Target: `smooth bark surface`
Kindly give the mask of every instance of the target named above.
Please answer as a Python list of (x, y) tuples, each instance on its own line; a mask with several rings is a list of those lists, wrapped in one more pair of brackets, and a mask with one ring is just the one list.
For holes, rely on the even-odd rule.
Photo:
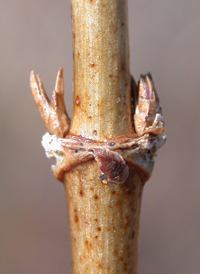
[(136, 274), (138, 266), (138, 246), (139, 220), (141, 200), (143, 185), (137, 173), (131, 170), (129, 178), (124, 184), (118, 185), (110, 183), (106, 185), (101, 183), (98, 177), (99, 170), (97, 164), (93, 161), (79, 166), (65, 175), (65, 187), (71, 237), (72, 260), (73, 274), (88, 273), (114, 273), (129, 273)]
[(128, 9), (126, 0), (71, 0), (73, 41), (74, 79), (74, 94), (72, 122), (70, 132), (73, 134), (85, 136), (97, 140), (115, 137), (119, 135), (133, 133), (131, 118), (130, 72), (129, 65), (129, 51), (128, 28)]
[[(121, 0), (99, 0), (89, 1), (71, 0), (72, 16), (74, 75), (74, 90), (73, 113), (70, 133), (100, 141), (126, 134), (133, 134), (131, 111), (130, 78), (129, 63), (128, 12), (127, 1)], [(71, 237), (72, 258), (73, 274), (98, 273), (137, 273), (139, 216), (142, 190), (143, 185), (139, 176), (133, 170), (125, 184), (119, 185), (109, 183), (104, 185), (99, 178), (99, 169), (96, 161), (91, 161), (75, 168), (65, 175), (65, 186)]]

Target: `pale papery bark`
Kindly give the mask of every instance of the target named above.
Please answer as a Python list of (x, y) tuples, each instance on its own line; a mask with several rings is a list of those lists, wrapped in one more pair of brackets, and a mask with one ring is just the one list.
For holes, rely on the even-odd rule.
[(151, 175), (157, 150), (163, 145), (166, 139), (164, 133), (164, 122), (158, 97), (150, 75), (141, 76), (140, 82), (132, 90), (134, 94), (134, 102), (131, 101), (131, 86), (129, 66), (128, 13), (127, 0), (71, 0), (74, 68), (73, 99), (73, 111), (71, 125), (64, 106), (62, 69), (59, 71), (51, 102), (47, 97), (42, 86), (40, 78), (31, 73), (31, 88), (35, 102), (40, 112), (47, 130), (51, 132), (44, 135), (42, 143), (48, 157), (56, 157), (56, 165), (51, 168), (56, 178), (64, 183), (67, 203), (69, 221), (72, 257), (72, 268), (73, 274), (120, 273), (136, 274), (138, 270), (138, 247), (139, 221), (142, 193), (144, 184)]

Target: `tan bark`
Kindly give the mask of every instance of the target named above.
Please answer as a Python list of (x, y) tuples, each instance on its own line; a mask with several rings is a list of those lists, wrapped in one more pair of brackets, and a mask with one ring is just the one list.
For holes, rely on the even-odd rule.
[[(164, 122), (158, 97), (150, 74), (141, 77), (138, 87), (133, 88), (134, 109), (131, 105), (131, 85), (129, 65), (128, 16), (127, 0), (71, 0), (73, 41), (74, 79), (73, 116), (72, 114), (71, 128), (67, 113), (64, 107), (62, 69), (59, 71), (51, 102), (46, 95), (39, 77), (36, 78), (34, 72), (31, 73), (31, 88), (35, 102), (40, 112), (45, 125), (49, 132), (44, 135), (42, 142), (47, 156), (56, 158), (56, 165), (51, 167), (56, 178), (64, 183), (68, 210), (72, 257), (72, 264), (73, 274), (117, 274), (137, 274), (138, 264), (138, 247), (139, 221), (142, 192), (145, 181), (149, 178), (153, 168), (156, 152), (164, 143), (166, 139), (165, 135), (161, 135), (164, 131)], [(131, 111), (131, 107), (135, 111), (134, 120)], [(137, 134), (133, 130), (134, 126)]]
[[(127, 1), (121, 0), (99, 0), (89, 1), (71, 0), (72, 15), (74, 73), (74, 95), (72, 123), (70, 133), (101, 141), (124, 134), (133, 134), (131, 110), (128, 27), (128, 14)], [(66, 174), (64, 182), (65, 186), (71, 237), (72, 258), (73, 274), (95, 273), (129, 273), (136, 274), (138, 262), (138, 234), (141, 197), (143, 185), (140, 178), (136, 172), (132, 171), (126, 183), (119, 185), (109, 183), (104, 185), (99, 178), (99, 169), (97, 164), (94, 160), (78, 166)]]
[(72, 124), (70, 131), (71, 133), (84, 136), (98, 140), (115, 137), (122, 134), (133, 133), (131, 119), (130, 75), (129, 62), (128, 18), (128, 9), (126, 0), (86, 0), (71, 0), (73, 41), (74, 79), (74, 94)]
[(65, 179), (65, 188), (68, 211), (71, 240), (72, 260), (73, 274), (94, 273), (110, 273), (114, 274), (118, 273), (123, 274), (123, 273), (136, 274), (138, 266), (138, 245), (139, 223), (140, 208), (143, 185), (140, 178), (136, 172), (131, 171), (128, 179), (124, 184), (118, 185), (110, 183), (106, 185), (101, 183), (98, 178), (99, 171), (96, 163), (92, 161), (79, 166), (66, 174)]

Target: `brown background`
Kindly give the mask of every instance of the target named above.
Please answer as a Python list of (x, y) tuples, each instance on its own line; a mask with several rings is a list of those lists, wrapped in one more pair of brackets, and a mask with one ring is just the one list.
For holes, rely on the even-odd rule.
[[(64, 191), (62, 184), (55, 180), (50, 170), (50, 165), (53, 161), (46, 159), (40, 140), (45, 131), (44, 127), (32, 99), (29, 86), (29, 73), (33, 68), (41, 77), (49, 95), (52, 91), (57, 71), (60, 66), (64, 66), (65, 96), (67, 108), (70, 115), (72, 108), (72, 50), (70, 12), (70, 1), (37, 0), (33, 1), (27, 0), (1, 0), (0, 7), (0, 153), (0, 274), (31, 274), (35, 273), (62, 274), (71, 272), (70, 259), (70, 250)], [(200, 127), (199, 123), (200, 113), (199, 99), (200, 79), (200, 0), (189, 0), (142, 0), (129, 2), (131, 72), (138, 81), (140, 73), (151, 71), (161, 100), (166, 121), (168, 140), (165, 146), (159, 153), (152, 178), (146, 185), (143, 198), (141, 221), (140, 242), (139, 274), (167, 273), (196, 274), (200, 273), (200, 192), (199, 182), (200, 172)]]

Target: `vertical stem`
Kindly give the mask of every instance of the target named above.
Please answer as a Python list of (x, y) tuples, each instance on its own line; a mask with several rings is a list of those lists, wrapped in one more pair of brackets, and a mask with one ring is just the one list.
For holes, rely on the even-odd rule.
[[(126, 0), (71, 0), (73, 41), (74, 77), (74, 91), (72, 123), (70, 133), (74, 135), (78, 135), (99, 141), (125, 134), (132, 134), (130, 84), (128, 25), (128, 9)], [(106, 185), (99, 180), (99, 168), (96, 161), (91, 161), (75, 167), (72, 171), (66, 173), (64, 182), (68, 209), (71, 239), (73, 274), (88, 273), (94, 274), (99, 273), (130, 273), (137, 274), (139, 218), (142, 189), (143, 185), (139, 176), (136, 172), (130, 170), (130, 175), (125, 184), (117, 185), (110, 183)]]
[(73, 274), (87, 273), (92, 274), (101, 273), (105, 274), (109, 273), (116, 274), (137, 274), (138, 262), (138, 245), (139, 223), (140, 210), (142, 190), (143, 186), (137, 173), (131, 171), (129, 178), (124, 184), (120, 185), (110, 184), (104, 185), (98, 179), (98, 167), (94, 161), (79, 166), (65, 175), (65, 186), (71, 238), (72, 262)]
[(141, 76), (138, 86), (132, 80), (132, 88), (135, 108), (134, 119), (134, 125), (137, 135), (133, 130), (131, 111), (131, 90), (129, 66), (128, 16), (127, 0), (71, 0), (72, 18), (74, 70), (74, 87), (73, 110), (71, 125), (64, 105), (63, 93), (64, 95), (62, 68), (58, 72), (55, 88), (52, 94), (53, 99), (49, 100), (44, 90), (40, 77), (31, 72), (30, 80), (33, 97), (46, 127), (49, 132), (43, 136), (42, 144), (48, 157), (56, 157), (56, 165), (51, 167), (55, 177), (64, 183), (68, 210), (71, 241), (73, 274), (126, 274), (137, 274), (139, 221), (142, 192), (144, 183), (149, 178), (152, 171), (157, 150), (166, 142), (164, 122), (158, 96), (150, 74)]
[(70, 133), (85, 136), (97, 140), (101, 140), (123, 134), (132, 133), (131, 114), (130, 81), (129, 56), (128, 21), (128, 13), (127, 0), (71, 0), (73, 41), (74, 79), (74, 97), (72, 123)]

